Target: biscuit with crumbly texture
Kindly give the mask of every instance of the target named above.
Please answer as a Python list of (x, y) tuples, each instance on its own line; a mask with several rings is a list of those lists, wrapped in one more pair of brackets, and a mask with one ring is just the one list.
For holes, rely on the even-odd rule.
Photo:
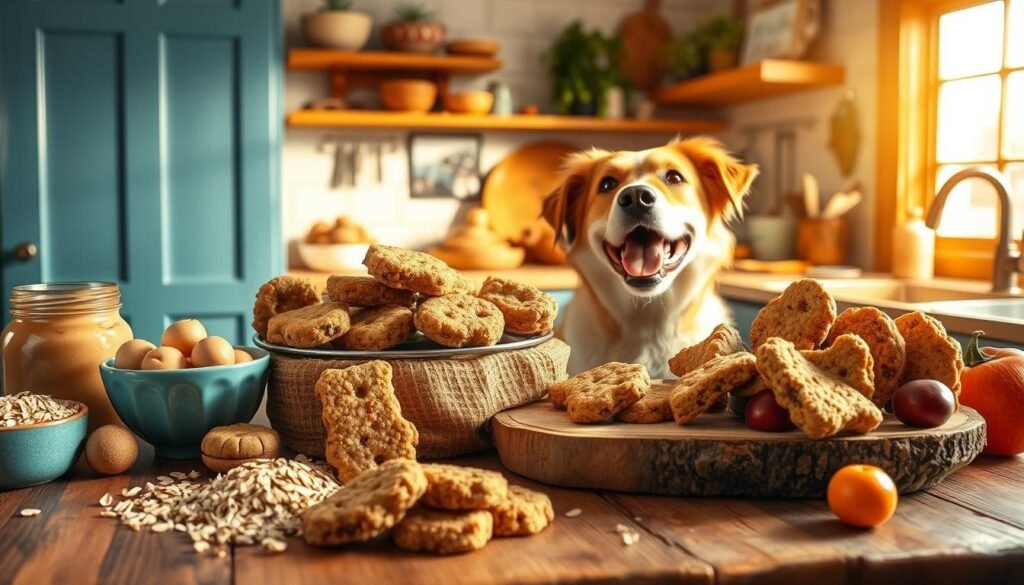
[(832, 345), (839, 336), (850, 333), (857, 335), (867, 343), (873, 359), (874, 393), (871, 397), (873, 402), (879, 407), (883, 407), (888, 403), (896, 389), (901, 385), (902, 376), (906, 361), (906, 344), (893, 319), (875, 307), (848, 308), (838, 316), (825, 342), (826, 347)]
[(758, 372), (751, 380), (731, 391), (730, 390), (730, 395), (742, 398), (749, 398), (763, 391), (771, 390), (770, 389), (765, 379)]
[(257, 293), (253, 309), (253, 319), (252, 326), (261, 338), (268, 340), (268, 324), (270, 319), (278, 314), (320, 303), (321, 299), (315, 288), (308, 280), (289, 276), (281, 276), (272, 279), (261, 286)]
[(481, 549), (491, 540), (493, 533), (493, 518), (488, 510), (464, 511), (443, 511), (416, 507), (392, 530), (392, 539), (397, 547), (409, 551), (422, 551), (440, 554), (461, 554)]
[(402, 416), (401, 409), (392, 385), (392, 368), (386, 361), (374, 361), (342, 369), (326, 369), (316, 382), (315, 389), (322, 405), (322, 420), (327, 432), (325, 447), (326, 459), (337, 471), (342, 482), (347, 483), (362, 473), (393, 459), (415, 459), (419, 437), (416, 427)]
[(616, 420), (627, 423), (638, 424), (653, 424), (672, 420), (672, 414), (668, 399), (673, 388), (670, 383), (654, 383), (644, 397), (624, 409), (615, 416)]
[(921, 312), (915, 312), (902, 315), (895, 320), (896, 327), (906, 343), (907, 356), (901, 383), (922, 379), (932, 379), (942, 382), (950, 388), (958, 400), (961, 389), (960, 378), (964, 365), (960, 343), (949, 335), (940, 321)]
[(757, 373), (755, 356), (746, 352), (741, 352), (716, 357), (682, 377), (676, 382), (669, 399), (669, 403), (675, 423), (682, 425), (687, 423), (709, 410), (731, 391), (750, 381)]
[(457, 348), (495, 345), (501, 338), (504, 328), (504, 319), (498, 307), (488, 301), (473, 296), (460, 294), (428, 299), (417, 308), (414, 318), (415, 327), (432, 340), (443, 346)]
[(504, 316), (506, 331), (524, 335), (541, 334), (551, 330), (558, 310), (557, 304), (553, 297), (532, 286), (501, 278), (487, 277), (477, 296), (494, 304)]
[(379, 282), (391, 288), (413, 291), (430, 296), (439, 296), (451, 294), (472, 294), (476, 288), (474, 283), (454, 270), (441, 260), (426, 253), (394, 247), (375, 244), (370, 246), (363, 261), (370, 275)]
[(815, 365), (790, 342), (780, 338), (769, 338), (756, 349), (757, 368), (767, 381), (779, 405), (787, 410), (793, 423), (812, 439), (827, 438), (844, 430), (862, 434), (875, 430), (882, 421), (882, 412), (867, 398), (858, 391)]
[(874, 391), (873, 359), (868, 345), (862, 338), (854, 334), (846, 334), (838, 336), (826, 350), (802, 350), (801, 354), (810, 362), (833, 377), (860, 392), (865, 398), (872, 399)]
[(701, 342), (684, 348), (668, 361), (670, 371), (678, 377), (693, 371), (712, 359), (721, 356), (739, 352), (743, 350), (742, 338), (738, 330), (730, 324), (722, 323), (714, 328), (711, 334)]
[(778, 337), (792, 342), (799, 349), (816, 349), (824, 341), (836, 318), (836, 306), (833, 298), (818, 281), (811, 279), (801, 279), (790, 284), (780, 296), (773, 299), (759, 311), (752, 323), (750, 334), (751, 347), (756, 348), (770, 338)]
[(394, 459), (360, 475), (321, 502), (312, 506), (301, 514), (304, 541), (315, 546), (334, 546), (354, 542), (368, 541), (384, 533), (402, 520), (427, 489), (427, 481), (418, 463), (407, 459)]
[(451, 510), (476, 510), (492, 508), (506, 499), (508, 494), (508, 483), (501, 473), (477, 468), (443, 464), (424, 464), (423, 469), (428, 481), (428, 487), (421, 503), (433, 508)]
[(268, 324), (267, 341), (296, 348), (312, 348), (320, 346), (339, 338), (349, 330), (351, 322), (348, 307), (342, 303), (328, 302), (309, 306), (278, 314), (271, 318)]
[(352, 317), (350, 330), (339, 339), (334, 342), (335, 346), (345, 350), (362, 351), (381, 351), (394, 347), (410, 337), (415, 331), (413, 312), (407, 307), (395, 305), (387, 305), (382, 307), (367, 308), (357, 313)]
[(565, 406), (571, 421), (578, 423), (592, 423), (604, 421), (614, 416), (646, 395), (652, 383), (645, 367), (639, 364), (629, 364), (618, 362), (610, 362), (571, 377), (563, 381), (552, 384), (548, 387), (549, 398), (556, 407)]
[(416, 293), (412, 291), (393, 288), (387, 286), (368, 276), (355, 276), (333, 275), (327, 280), (326, 295), (330, 300), (341, 302), (353, 307), (376, 307), (388, 305), (397, 305), (407, 307), (415, 306)]
[(258, 459), (272, 459), (278, 456), (280, 445), (280, 439), (277, 432), (265, 426), (242, 423), (215, 427), (204, 436), (201, 445), (201, 459), (206, 466), (213, 471), (223, 473), (246, 462)]
[(515, 485), (510, 485), (508, 489), (508, 497), (502, 502), (490, 510), (493, 520), (493, 532), (495, 537), (527, 536), (539, 533), (549, 526), (554, 518), (553, 506), (550, 499), (546, 494)]

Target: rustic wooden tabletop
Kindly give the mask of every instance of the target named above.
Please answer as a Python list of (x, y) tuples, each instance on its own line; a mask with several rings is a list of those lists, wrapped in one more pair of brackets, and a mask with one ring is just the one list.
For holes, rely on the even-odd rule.
[[(928, 492), (902, 497), (895, 517), (875, 530), (854, 529), (835, 521), (823, 500), (781, 501), (657, 497), (550, 488), (508, 473), (510, 480), (550, 493), (557, 514), (553, 526), (536, 537), (494, 540), (482, 551), (452, 558), (400, 552), (386, 541), (334, 550), (314, 549), (293, 538), (286, 553), (271, 556), (257, 547), (239, 547), (223, 558), (196, 555), (182, 533), (136, 533), (98, 515), (100, 496), (154, 479), (159, 474), (203, 468), (199, 462), (173, 462), (156, 459), (146, 447), (139, 462), (129, 476), (99, 477), (79, 466), (63, 479), (41, 486), (0, 493), (0, 582), (33, 585), (52, 583), (266, 584), (309, 583), (593, 583), (617, 581), (629, 583), (867, 583), (1024, 583), (1024, 457), (1005, 459), (981, 458)], [(635, 528), (642, 536), (636, 544), (627, 547), (615, 527), (620, 523)], [(455, 460), (461, 464), (501, 468), (494, 455)], [(19, 512), (27, 507), (43, 510), (37, 517), (21, 517)], [(575, 507), (583, 512), (570, 519), (564, 514)]]

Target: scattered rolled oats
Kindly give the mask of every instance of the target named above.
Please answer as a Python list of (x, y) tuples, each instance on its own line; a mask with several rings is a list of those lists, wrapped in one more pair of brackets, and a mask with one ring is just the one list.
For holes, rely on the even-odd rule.
[(582, 514), (582, 510), (579, 508), (575, 508), (570, 510), (565, 513), (565, 517), (572, 518), (579, 516)]
[(109, 508), (113, 503), (113, 497), (109, 493), (105, 493), (99, 500), (100, 505), (105, 508)]
[(0, 396), (0, 427), (9, 427), (61, 420), (72, 416), (79, 412), (80, 407), (71, 402), (55, 399), (47, 395), (33, 394), (29, 392), (23, 392), (7, 396)]
[(41, 514), (41, 510), (37, 509), (29, 508), (20, 510), (20, 515), (23, 517), (32, 517), (37, 516)]
[(636, 544), (640, 538), (640, 533), (634, 529), (623, 524), (620, 523), (616, 525), (616, 531), (620, 534), (625, 546), (630, 546)]

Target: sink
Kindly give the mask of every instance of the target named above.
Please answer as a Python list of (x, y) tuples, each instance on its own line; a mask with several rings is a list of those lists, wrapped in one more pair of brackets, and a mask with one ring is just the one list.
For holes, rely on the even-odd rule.
[(995, 299), (963, 300), (940, 302), (933, 303), (929, 306), (929, 310), (940, 313), (992, 319), (1013, 320), (1024, 323), (1024, 298), (993, 298)]
[[(988, 289), (987, 283), (950, 280), (924, 282), (906, 281), (883, 277), (856, 279), (819, 279), (837, 300), (869, 304), (886, 301), (904, 304), (915, 304), (965, 300), (987, 299), (1012, 296), (993, 293)], [(781, 292), (791, 281), (770, 282), (768, 286)]]

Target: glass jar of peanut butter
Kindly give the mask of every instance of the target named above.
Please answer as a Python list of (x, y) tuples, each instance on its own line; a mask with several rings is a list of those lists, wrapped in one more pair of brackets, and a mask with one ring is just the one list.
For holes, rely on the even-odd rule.
[(99, 373), (99, 364), (114, 355), (122, 343), (133, 338), (132, 329), (120, 315), (121, 299), (118, 284), (105, 282), (76, 282), (26, 285), (14, 287), (11, 297), (11, 321), (2, 332), (4, 393), (10, 394), (25, 391), (80, 401), (88, 405), (90, 431), (102, 425), (121, 422), (111, 406)]

